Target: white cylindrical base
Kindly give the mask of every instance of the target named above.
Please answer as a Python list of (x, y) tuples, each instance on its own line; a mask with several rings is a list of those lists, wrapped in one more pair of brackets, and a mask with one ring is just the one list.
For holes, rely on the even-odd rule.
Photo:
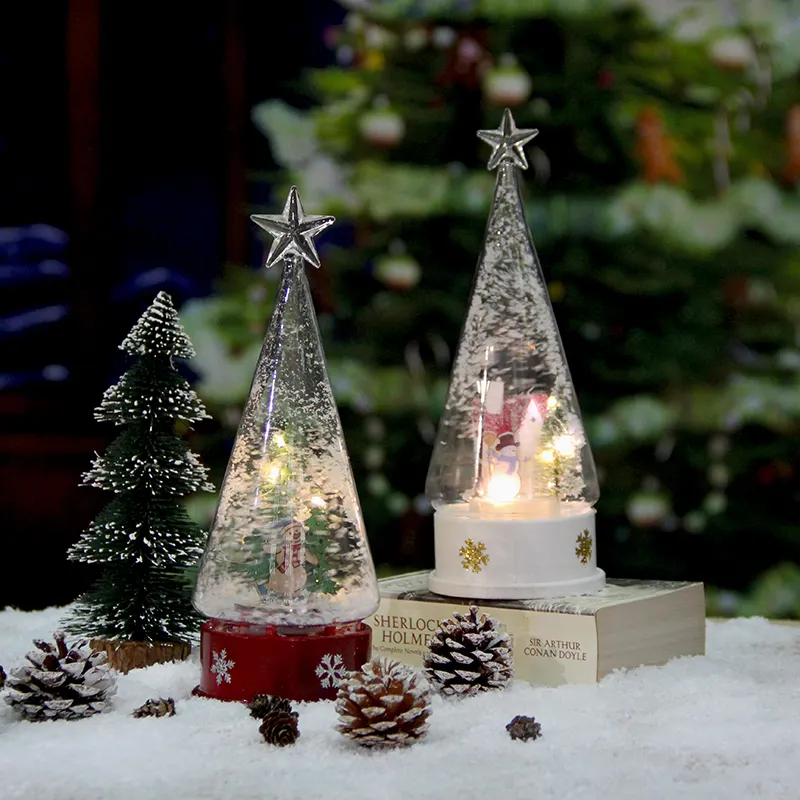
[(451, 596), (484, 599), (528, 599), (592, 593), (605, 587), (605, 573), (596, 566), (595, 513), (593, 509), (582, 506), (574, 511), (564, 503), (562, 516), (544, 519), (483, 519), (470, 512), (468, 503), (439, 509), (434, 516), (436, 569), (429, 578), (430, 591)]

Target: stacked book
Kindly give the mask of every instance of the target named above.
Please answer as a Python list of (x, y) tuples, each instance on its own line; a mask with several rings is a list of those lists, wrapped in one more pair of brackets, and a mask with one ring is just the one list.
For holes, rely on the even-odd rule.
[(434, 594), (428, 590), (428, 571), (380, 580), (381, 602), (378, 611), (368, 621), (373, 629), (373, 655), (390, 657), (413, 666), (422, 666), (424, 653), (440, 621), (457, 611), (466, 611), (473, 603), (503, 624), (512, 638), (516, 677), (538, 685), (593, 684), (615, 669), (662, 664), (678, 656), (702, 655), (705, 651), (705, 605), (703, 583), (636, 580), (609, 580), (605, 588), (593, 594), (536, 600), (487, 600), (477, 601)]

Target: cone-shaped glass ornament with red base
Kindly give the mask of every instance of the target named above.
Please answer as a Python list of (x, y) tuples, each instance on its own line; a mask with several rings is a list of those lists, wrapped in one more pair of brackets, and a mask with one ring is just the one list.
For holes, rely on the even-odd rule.
[(529, 232), (520, 195), (519, 172), (528, 166), (522, 146), (536, 135), (536, 130), (518, 130), (508, 109), (498, 130), (479, 131), (480, 138), (493, 146), (488, 168), (498, 170), (495, 192), (483, 246), (426, 483), (426, 493), (434, 508), (436, 568), (429, 581), (434, 593), (471, 598), (534, 598), (593, 592), (605, 586), (605, 575), (596, 565), (594, 508), (599, 493), (595, 468), (544, 277)]
[(215, 698), (246, 701), (261, 693), (302, 701), (333, 699), (344, 672), (357, 669), (370, 658), (371, 632), (363, 620), (375, 611), (379, 602), (377, 583), (339, 418), (327, 372), (318, 326), (305, 271), (306, 263), (320, 267), (312, 237), (333, 222), (333, 218), (305, 215), (293, 186), (282, 215), (257, 215), (252, 219), (275, 237), (265, 265), (284, 264), (274, 310), (235, 440), (205, 552), (200, 565), (194, 599), (195, 608), (210, 619), (203, 625), (201, 639), (202, 678), (196, 693)]

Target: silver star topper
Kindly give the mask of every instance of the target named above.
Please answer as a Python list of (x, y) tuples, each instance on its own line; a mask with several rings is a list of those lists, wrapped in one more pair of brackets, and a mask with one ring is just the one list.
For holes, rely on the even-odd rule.
[(265, 268), (270, 268), (278, 262), (294, 255), (310, 263), (316, 268), (320, 268), (320, 260), (312, 239), (335, 221), (333, 216), (305, 215), (296, 187), (292, 186), (281, 215), (251, 215), (252, 221), (269, 233), (274, 239), (265, 264)]
[(538, 134), (538, 129), (517, 129), (516, 125), (510, 110), (506, 108), (503, 115), (500, 127), (494, 130), (480, 130), (477, 134), (480, 139), (490, 145), (493, 149), (488, 162), (488, 169), (495, 169), (504, 161), (509, 161), (514, 165), (522, 169), (527, 169), (528, 165), (526, 157), (522, 148)]

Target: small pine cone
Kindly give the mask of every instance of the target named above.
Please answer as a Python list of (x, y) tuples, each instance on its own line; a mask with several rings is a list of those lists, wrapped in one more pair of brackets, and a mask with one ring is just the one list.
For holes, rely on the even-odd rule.
[(283, 747), (294, 743), (300, 735), (298, 727), (298, 715), (294, 713), (288, 713), (281, 711), (274, 711), (269, 713), (264, 717), (259, 729), (264, 739), (268, 743)]
[(175, 704), (173, 698), (160, 698), (156, 699), (150, 698), (144, 704), (137, 708), (131, 713), (134, 718), (175, 716)]
[(90, 650), (83, 639), (68, 647), (64, 632), (56, 632), (55, 645), (42, 640), (33, 640), (35, 648), (25, 656), (30, 663), (11, 671), (7, 681), (6, 703), (20, 711), (25, 718), (32, 721), (51, 719), (74, 719), (86, 717), (108, 709), (110, 699), (116, 692), (116, 677), (107, 664), (106, 653)]
[(340, 683), (336, 704), (339, 720), (338, 731), (362, 745), (369, 747), (392, 747), (409, 745), (426, 735), (428, 728), (427, 720), (431, 713), (430, 691), (427, 682), (420, 672), (398, 662), (383, 658), (367, 662), (360, 671), (352, 672)]
[(262, 719), (272, 712), (279, 712), (298, 715), (293, 710), (290, 701), (283, 698), (266, 694), (259, 694), (254, 696), (253, 700), (247, 705), (253, 718)]
[(517, 739), (525, 741), (532, 739), (534, 740), (541, 737), (541, 727), (540, 723), (536, 722), (534, 717), (529, 717), (521, 715), (517, 715), (506, 725), (506, 729), (513, 740)]
[(434, 634), (424, 658), (424, 665), (427, 676), (435, 688), (443, 695), (472, 696), (481, 691), (504, 688), (513, 676), (513, 662), (508, 634), (501, 632), (499, 622), (480, 612), (476, 606), (471, 606), (467, 614), (455, 612), (452, 617), (441, 622)]

